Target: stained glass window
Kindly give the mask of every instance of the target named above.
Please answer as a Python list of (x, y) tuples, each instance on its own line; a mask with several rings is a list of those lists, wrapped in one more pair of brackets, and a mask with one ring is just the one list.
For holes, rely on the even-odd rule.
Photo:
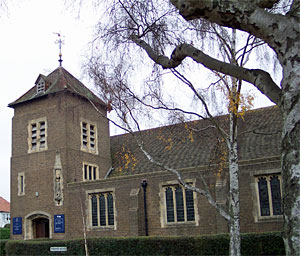
[(182, 187), (178, 185), (173, 185), (175, 186), (169, 186), (165, 188), (165, 197), (166, 203), (165, 201), (166, 211), (166, 219), (168, 223), (184, 222), (189, 221), (195, 221), (194, 203), (193, 192)]
[(259, 198), (260, 212), (260, 216), (271, 216), (280, 215), (282, 214), (281, 193), (281, 182), (279, 176), (279, 175), (266, 175), (258, 178), (258, 192)]
[(92, 226), (104, 227), (113, 226), (115, 222), (114, 217), (114, 197), (112, 192), (101, 192), (103, 193), (94, 194), (90, 196), (91, 198), (91, 206), (92, 222)]
[(114, 225), (114, 213), (113, 200), (113, 196), (110, 192), (107, 197), (107, 201), (108, 215), (108, 225)]
[(186, 193), (186, 201), (187, 217), (187, 221), (194, 221), (195, 219), (194, 203), (193, 192), (190, 190), (186, 190), (185, 195)]
[(258, 183), (259, 191), (260, 204), (261, 216), (270, 216), (270, 209), (269, 200), (268, 187), (267, 182), (265, 178), (260, 178)]
[(100, 226), (106, 226), (106, 207), (105, 198), (104, 194), (101, 194), (99, 198), (100, 212)]
[(174, 207), (173, 196), (173, 192), (172, 188), (168, 187), (165, 192), (166, 196), (166, 204), (167, 220), (169, 222), (174, 222)]
[(97, 198), (94, 194), (91, 198), (91, 202), (92, 214), (92, 226), (98, 226), (98, 217), (97, 202)]
[(282, 214), (281, 201), (281, 194), (280, 185), (280, 181), (278, 178), (278, 176), (273, 176), (275, 177), (271, 177), (270, 182), (271, 187), (272, 201), (273, 211), (273, 215), (280, 215)]
[(177, 187), (175, 190), (176, 200), (176, 204), (177, 220), (178, 222), (183, 221), (184, 221), (184, 209), (183, 196), (182, 189), (181, 187)]

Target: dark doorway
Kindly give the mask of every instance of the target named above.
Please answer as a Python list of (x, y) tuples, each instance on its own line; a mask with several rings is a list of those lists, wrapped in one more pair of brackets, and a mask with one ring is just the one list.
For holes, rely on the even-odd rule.
[(45, 218), (38, 218), (34, 220), (33, 221), (33, 225), (35, 228), (35, 234), (34, 238), (49, 238), (49, 220)]

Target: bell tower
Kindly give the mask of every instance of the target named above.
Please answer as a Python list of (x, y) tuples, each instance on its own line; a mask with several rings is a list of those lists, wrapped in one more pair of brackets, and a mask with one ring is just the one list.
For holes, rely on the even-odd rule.
[(63, 228), (58, 231), (56, 225), (57, 215), (66, 222), (71, 221), (72, 205), (67, 198), (74, 197), (68, 190), (68, 183), (80, 183), (84, 181), (91, 181), (103, 178), (111, 166), (109, 128), (106, 116), (107, 108), (105, 103), (66, 70), (60, 66), (47, 76), (39, 75), (33, 87), (17, 100), (8, 105), (15, 110), (12, 122), (11, 189), (11, 215), (13, 226), (11, 239), (29, 239), (43, 237), (62, 238), (68, 229)]

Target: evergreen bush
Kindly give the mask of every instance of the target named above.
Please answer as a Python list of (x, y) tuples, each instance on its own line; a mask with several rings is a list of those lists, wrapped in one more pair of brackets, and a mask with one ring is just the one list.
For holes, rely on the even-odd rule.
[(1, 255), (6, 255), (6, 249), (5, 251), (6, 242), (10, 240), (7, 239), (1, 239), (0, 242), (0, 255), (3, 256)]
[[(220, 235), (194, 236), (186, 237), (145, 237), (111, 238), (88, 238), (88, 249), (90, 255), (228, 255), (229, 245), (229, 238), (228, 234), (222, 234)], [(6, 251), (8, 255), (85, 255), (83, 239), (71, 240), (44, 240), (18, 241), (9, 240), (6, 244)], [(242, 255), (285, 255), (283, 240), (280, 232), (273, 232), (271, 233), (260, 233), (242, 234), (242, 247), (241, 249)], [(67, 252), (50, 252), (50, 247), (67, 247)]]
[(8, 228), (0, 228), (0, 239), (9, 239), (10, 237), (10, 229)]

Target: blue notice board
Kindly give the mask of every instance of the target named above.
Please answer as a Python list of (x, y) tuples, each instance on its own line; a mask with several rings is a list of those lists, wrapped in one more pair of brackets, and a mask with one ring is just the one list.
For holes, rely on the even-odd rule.
[(65, 233), (65, 218), (64, 214), (60, 214), (62, 215), (54, 215), (54, 233)]
[(22, 234), (22, 217), (14, 217), (13, 220), (13, 235), (18, 235)]

